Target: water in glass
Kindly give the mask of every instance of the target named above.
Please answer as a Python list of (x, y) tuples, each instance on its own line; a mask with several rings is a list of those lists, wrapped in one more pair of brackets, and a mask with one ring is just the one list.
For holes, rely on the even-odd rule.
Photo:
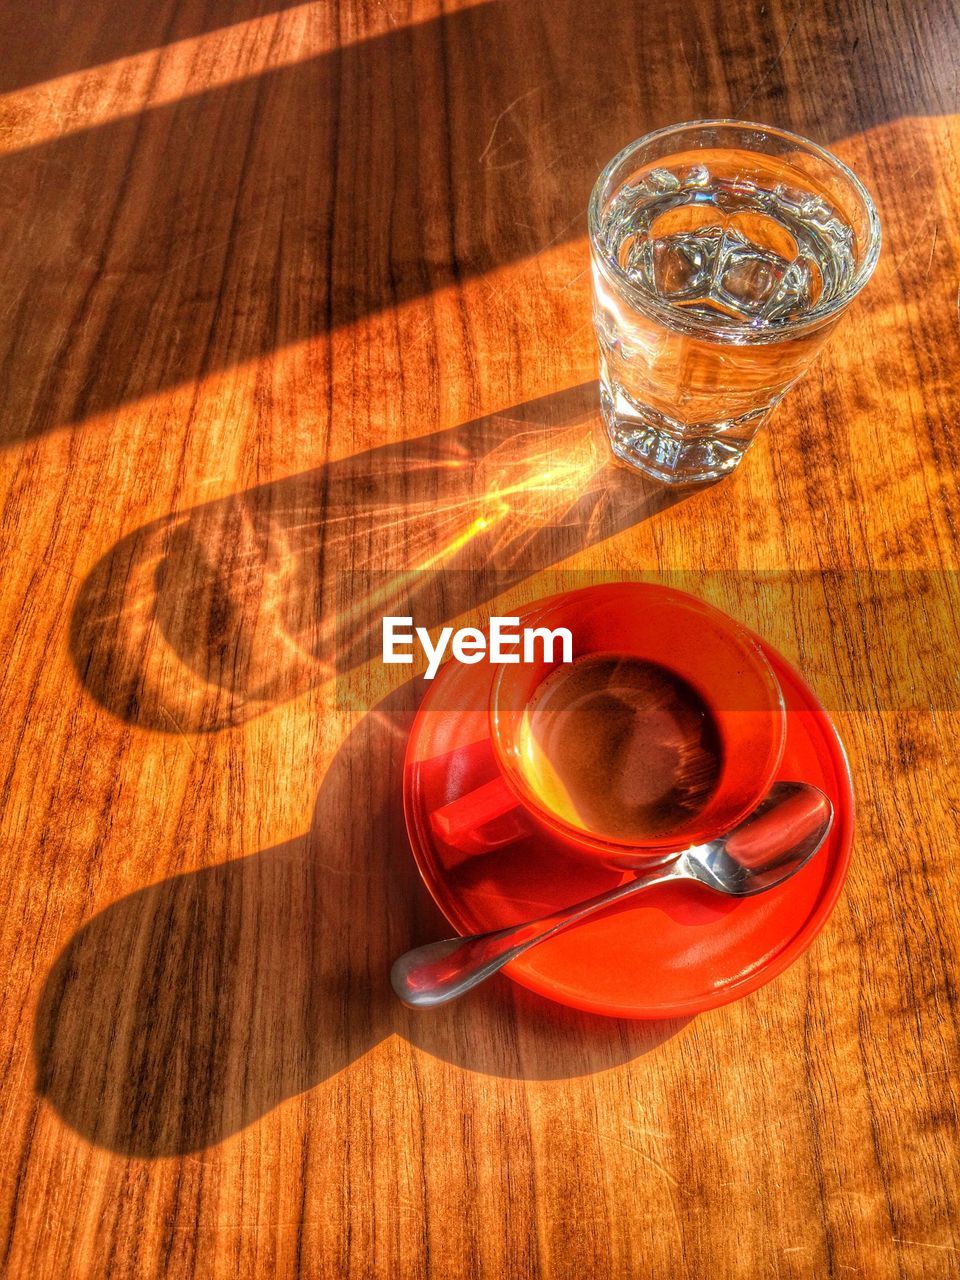
[(592, 237), (595, 323), (599, 342), (602, 408), (614, 450), (626, 460), (667, 481), (704, 480), (722, 475), (734, 468), (770, 410), (815, 358), (842, 307), (859, 285), (866, 245), (829, 184), (785, 156), (720, 146), (690, 148), (635, 167), (598, 206)]

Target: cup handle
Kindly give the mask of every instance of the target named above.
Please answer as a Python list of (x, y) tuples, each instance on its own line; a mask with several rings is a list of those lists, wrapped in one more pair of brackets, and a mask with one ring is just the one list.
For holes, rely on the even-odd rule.
[(432, 812), (430, 821), (433, 833), (447, 845), (467, 855), (477, 855), (508, 844), (529, 833), (529, 828), (521, 802), (502, 777), (498, 777)]

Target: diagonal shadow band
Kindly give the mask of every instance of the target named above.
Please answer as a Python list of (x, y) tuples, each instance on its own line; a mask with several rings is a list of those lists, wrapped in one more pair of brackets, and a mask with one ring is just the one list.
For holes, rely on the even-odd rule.
[(283, 1101), (333, 1077), (391, 1034), (402, 1035), (424, 1052), (471, 1071), (509, 1078), (560, 1078), (584, 1075), (635, 1059), (676, 1033), (684, 1022), (626, 1023), (585, 1015), (547, 1003), (499, 978), (469, 999), (425, 1016), (403, 1008), (393, 997), (386, 980), (391, 960), (407, 947), (449, 931), (419, 882), (406, 840), (401, 801), (401, 772), (405, 741), (421, 689), (410, 683), (363, 719), (337, 753), (322, 784), (310, 833), (273, 848), (169, 879), (120, 899), (89, 921), (66, 945), (44, 984), (35, 1023), (37, 1089), (71, 1127), (93, 1143), (126, 1155), (156, 1157), (200, 1150), (245, 1127)]
[(304, 0), (158, 0), (148, 5), (117, 5), (111, 9), (111, 20), (105, 22), (103, 10), (82, 0), (43, 6), (42, 22), (37, 21), (37, 6), (27, 0), (9, 0), (0, 9), (0, 45), (6, 52), (0, 72), (0, 93), (5, 93), (139, 53), (159, 49), (169, 44), (295, 7)]
[(596, 385), (590, 382), (418, 440), (396, 442), (152, 522), (127, 536), (96, 564), (82, 586), (71, 621), (70, 648), (77, 673), (94, 698), (114, 714), (141, 727), (165, 731), (215, 730), (244, 720), (379, 655), (383, 614), (412, 613), (419, 625), (433, 626), (469, 611), (516, 583), (647, 518), (690, 492), (657, 484), (611, 461), (608, 446), (599, 436)]
[[(574, 7), (568, 0), (533, 23), (525, 3), (491, 0), (97, 126), (0, 158), (0, 181), (8, 191), (34, 193), (29, 223), (16, 208), (17, 250), (0, 290), (16, 317), (1, 348), (0, 442), (22, 439), (249, 360), (522, 258), (585, 229), (586, 196), (599, 165), (622, 138), (606, 112), (591, 123), (591, 151), (569, 144), (579, 98), (595, 105), (608, 45), (604, 16), (628, 38), (638, 38), (637, 6), (622, 0), (602, 0), (584, 41), (582, 14), (573, 58)], [(529, 42), (533, 40), (553, 72), (533, 95)], [(497, 121), (505, 105), (520, 98), (509, 119)]]
[[(901, 115), (943, 111), (939, 89), (888, 74), (887, 55), (916, 34), (897, 5), (876, 19), (883, 29), (860, 41), (855, 60), (808, 32), (799, 0), (775, 7), (721, 0), (662, 0), (658, 3), (490, 0), (63, 137), (0, 159), (2, 188), (14, 194), (0, 220), (9, 249), (0, 278), (0, 304), (10, 320), (0, 338), (0, 443), (21, 440), (228, 368), (530, 256), (585, 232), (585, 211), (591, 185), (603, 164), (630, 139), (673, 120), (729, 114), (751, 93), (751, 113), (831, 141)], [(611, 48), (643, 49), (644, 75), (624, 78), (611, 69)], [(791, 80), (832, 84), (829, 101), (785, 96)], [(756, 81), (757, 51), (781, 45), (790, 30), (789, 50)], [(127, 24), (115, 13), (110, 29), (154, 31), (138, 9)], [(863, 22), (863, 6), (850, 4), (842, 26), (851, 40)], [(699, 84), (678, 49), (695, 32)], [(206, 21), (185, 5), (184, 30)], [(320, 351), (319, 377), (329, 380), (328, 352)]]

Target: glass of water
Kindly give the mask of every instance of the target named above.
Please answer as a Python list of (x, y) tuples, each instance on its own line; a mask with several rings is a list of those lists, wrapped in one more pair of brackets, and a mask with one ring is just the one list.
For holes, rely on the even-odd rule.
[(847, 166), (816, 144), (781, 130), (744, 122), (723, 120), (686, 123), (657, 131), (629, 145), (606, 166), (593, 189), (589, 211), (595, 325), (599, 344), (601, 407), (612, 447), (619, 458), (666, 483), (694, 483), (719, 478), (735, 469), (766, 417), (813, 361), (838, 318), (871, 276), (880, 251), (880, 225), (870, 194)]

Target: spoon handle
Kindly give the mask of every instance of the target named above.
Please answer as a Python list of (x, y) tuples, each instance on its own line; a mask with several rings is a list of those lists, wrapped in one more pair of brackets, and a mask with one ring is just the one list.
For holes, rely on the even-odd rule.
[(414, 949), (399, 957), (390, 970), (391, 985), (399, 999), (409, 1006), (419, 1008), (433, 1007), (455, 999), (480, 984), (528, 949), (596, 912), (645, 888), (677, 878), (679, 858), (662, 863), (614, 889), (544, 917), (484, 934), (450, 938)]

